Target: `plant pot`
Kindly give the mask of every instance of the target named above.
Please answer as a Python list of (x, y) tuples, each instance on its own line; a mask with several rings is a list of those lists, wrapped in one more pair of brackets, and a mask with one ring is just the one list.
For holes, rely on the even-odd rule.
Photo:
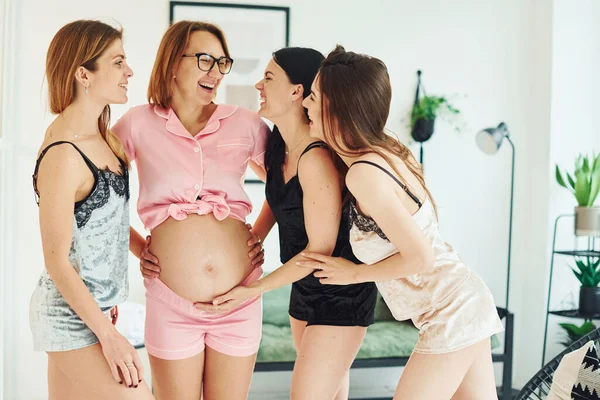
[(588, 314), (586, 315), (599, 314), (600, 312), (600, 287), (580, 287), (579, 304), (579, 310), (581, 314)]
[(411, 133), (414, 140), (418, 142), (424, 142), (430, 139), (434, 132), (435, 119), (429, 120), (421, 119), (417, 119), (413, 127)]
[(575, 207), (575, 225), (574, 227), (576, 236), (591, 236), (600, 237), (600, 207)]

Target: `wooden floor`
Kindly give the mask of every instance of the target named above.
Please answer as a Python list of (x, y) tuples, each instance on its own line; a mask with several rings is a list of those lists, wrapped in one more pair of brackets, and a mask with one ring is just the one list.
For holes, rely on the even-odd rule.
[[(361, 398), (349, 399), (352, 400), (394, 400), (390, 397), (381, 397), (377, 398)], [(512, 398), (516, 398), (519, 392), (519, 390), (513, 389), (512, 392)], [(500, 388), (498, 391), (500, 397), (501, 393)]]

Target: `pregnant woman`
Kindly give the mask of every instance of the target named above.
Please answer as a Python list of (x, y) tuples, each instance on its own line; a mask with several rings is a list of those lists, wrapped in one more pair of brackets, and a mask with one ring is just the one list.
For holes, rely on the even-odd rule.
[[(262, 331), (261, 296), (249, 299), (231, 311), (215, 315), (195, 309), (193, 302), (207, 302), (241, 284), (251, 284), (262, 276), (262, 268), (253, 264), (248, 256), (247, 240), (253, 238), (244, 221), (253, 208), (243, 186), (243, 178), (249, 165), (264, 177), (263, 160), (269, 129), (256, 113), (235, 106), (213, 103), (215, 92), (233, 64), (223, 32), (214, 25), (200, 22), (182, 21), (171, 26), (163, 36), (149, 83), (148, 104), (132, 108), (112, 128), (122, 141), (129, 158), (136, 163), (140, 185), (138, 214), (151, 234), (149, 251), (159, 260), (160, 279), (145, 279), (147, 308), (145, 342), (150, 358), (155, 396), (160, 400), (197, 400), (246, 399)], [(132, 252), (141, 258), (145, 242), (139, 235), (133, 235)]]

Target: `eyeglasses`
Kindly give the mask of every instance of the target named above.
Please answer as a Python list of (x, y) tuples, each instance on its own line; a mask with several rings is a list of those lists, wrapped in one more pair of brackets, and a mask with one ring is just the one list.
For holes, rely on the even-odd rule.
[(200, 70), (207, 72), (213, 69), (215, 63), (217, 63), (219, 71), (223, 75), (227, 74), (231, 71), (234, 60), (228, 57), (224, 57), (216, 58), (209, 54), (205, 53), (196, 53), (192, 54), (183, 54), (182, 57), (197, 57), (197, 65)]

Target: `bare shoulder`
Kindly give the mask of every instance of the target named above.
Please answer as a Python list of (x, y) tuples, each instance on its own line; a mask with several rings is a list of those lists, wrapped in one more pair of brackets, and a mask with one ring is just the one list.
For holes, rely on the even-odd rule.
[(375, 192), (379, 193), (394, 192), (399, 189), (396, 185), (390, 185), (390, 179), (392, 179), (384, 170), (393, 176), (403, 182), (409, 182), (409, 187), (417, 183), (416, 178), (409, 170), (404, 161), (395, 155), (391, 154), (386, 154), (395, 168), (400, 172), (400, 176), (393, 168), (381, 155), (371, 152), (360, 157), (350, 168), (346, 176), (346, 185), (357, 199), (364, 195), (369, 195)]
[(381, 170), (374, 166), (368, 163), (372, 163), (380, 166), (386, 169), (391, 169), (385, 160), (379, 155), (375, 153), (368, 153), (363, 155), (351, 165), (346, 176), (346, 186), (353, 192), (363, 190), (367, 190), (380, 182), (381, 175), (383, 175)]
[[(45, 133), (43, 142), (38, 152), (38, 157), (45, 148), (56, 142), (69, 141), (72, 139), (72, 132), (68, 131), (59, 117), (57, 117), (48, 127)], [(66, 146), (73, 147), (68, 145)]]
[[(315, 146), (310, 149), (305, 151), (304, 155), (301, 156), (299, 160), (299, 165), (306, 165), (316, 163), (323, 163), (332, 162), (331, 152), (328, 147), (321, 145)], [(321, 143), (318, 141), (314, 141), (311, 143), (309, 143), (306, 147), (314, 145), (316, 143)]]
[(44, 181), (66, 180), (74, 182), (82, 181), (86, 175), (82, 173), (87, 171), (87, 167), (82, 157), (72, 144), (58, 140), (49, 141), (45, 140), (40, 149), (38, 156), (39, 163), (37, 172), (37, 176), (40, 177), (38, 184), (43, 184)]
[[(309, 150), (299, 159), (298, 166), (298, 172), (300, 177), (310, 175), (330, 175), (333, 173), (337, 173), (331, 152), (328, 147), (314, 147)], [(318, 143), (317, 141), (312, 143)]]

